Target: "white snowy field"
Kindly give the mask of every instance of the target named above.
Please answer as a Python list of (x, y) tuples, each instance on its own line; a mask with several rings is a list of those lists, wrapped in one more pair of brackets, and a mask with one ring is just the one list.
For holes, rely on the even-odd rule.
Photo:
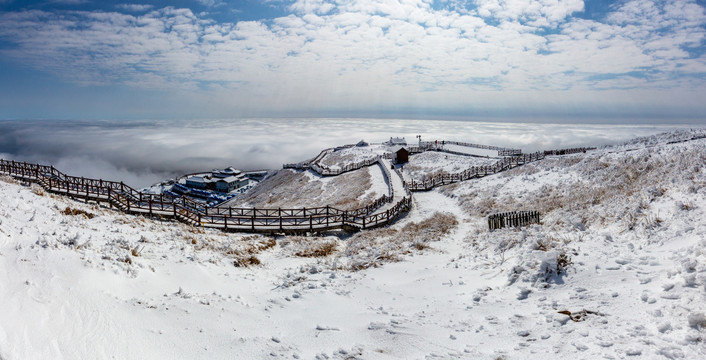
[(422, 180), (442, 174), (453, 174), (462, 172), (474, 166), (494, 165), (498, 160), (498, 158), (490, 158), (471, 156), (459, 155), (442, 152), (431, 151), (427, 151), (422, 153), (411, 155), (407, 164), (405, 164), (403, 174), (406, 180)]
[[(654, 137), (585, 154), (550, 158), (500, 174), (414, 194), (412, 211), (392, 226), (341, 237), (276, 237), (225, 233), (136, 217), (44, 193), (40, 188), (23, 186), (5, 177), (0, 182), (0, 359), (98, 358), (142, 359), (149, 358), (307, 358), (376, 359), (457, 358), (486, 359), (705, 358), (706, 348), (706, 139), (666, 145), (666, 137)], [(543, 223), (523, 228), (488, 232), (485, 216), (493, 211), (540, 209)]]
[(332, 151), (327, 154), (321, 160), (320, 164), (333, 169), (338, 169), (347, 165), (369, 160), (374, 159), (389, 152), (390, 148), (387, 146), (379, 144), (371, 144), (367, 146), (356, 146), (340, 149), (336, 151)]
[(388, 188), (382, 169), (377, 165), (373, 165), (332, 177), (323, 177), (311, 170), (305, 171), (287, 169), (279, 170), (247, 192), (228, 201), (219, 206), (270, 208), (284, 208), (321, 207), (329, 205), (342, 210), (357, 209), (365, 206), (382, 196), (388, 194)]
[(445, 150), (451, 151), (457, 153), (466, 154), (471, 156), (488, 157), (498, 157), (498, 151), (496, 150), (484, 149), (472, 147), (458, 145), (452, 144), (445, 144), (441, 147)]

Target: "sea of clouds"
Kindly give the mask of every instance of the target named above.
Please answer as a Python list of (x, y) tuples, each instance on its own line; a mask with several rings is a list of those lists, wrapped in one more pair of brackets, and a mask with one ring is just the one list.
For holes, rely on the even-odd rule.
[(189, 121), (0, 121), (0, 158), (53, 165), (63, 172), (72, 175), (123, 181), (135, 187), (145, 187), (157, 182), (186, 173), (230, 166), (247, 170), (281, 168), (283, 163), (298, 162), (314, 157), (324, 148), (357, 142), (362, 139), (369, 142), (382, 142), (393, 136), (405, 137), (410, 144), (417, 141), (416, 136), (421, 134), (422, 140), (451, 140), (518, 148), (526, 152), (548, 149), (585, 146), (599, 146), (621, 142), (637, 136), (648, 135), (679, 128), (675, 125), (583, 125), (427, 120), (368, 119), (221, 119)]

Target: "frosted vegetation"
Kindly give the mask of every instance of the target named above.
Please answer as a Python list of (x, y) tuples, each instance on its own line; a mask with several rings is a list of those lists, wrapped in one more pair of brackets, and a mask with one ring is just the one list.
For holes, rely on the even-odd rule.
[(332, 177), (321, 177), (310, 171), (301, 171), (286, 169), (278, 171), (263, 181), (259, 185), (242, 196), (237, 197), (222, 206), (268, 208), (282, 208), (321, 207), (329, 205), (342, 210), (361, 208), (371, 203), (377, 198), (387, 193), (387, 186), (384, 182), (382, 173), (378, 166), (371, 166)]
[(386, 153), (388, 150), (386, 146), (378, 144), (371, 144), (371, 145), (359, 147), (357, 146), (341, 149), (337, 151), (331, 151), (322, 158), (320, 163), (324, 166), (334, 169), (350, 164), (373, 159)]
[[(412, 211), (389, 227), (349, 234), (332, 233), (315, 236), (275, 236), (227, 233), (191, 227), (175, 222), (124, 215), (113, 210), (49, 194), (34, 185), (24, 186), (9, 177), (0, 178), (0, 319), (0, 359), (51, 358), (304, 358), (335, 359), (437, 358), (509, 359), (544, 358), (632, 358), (703, 359), (706, 349), (706, 139), (667, 144), (699, 134), (681, 132), (645, 138), (583, 154), (549, 158), (499, 174), (414, 194)], [(337, 177), (320, 178), (304, 172), (281, 170), (249, 195), (248, 205), (276, 206), (337, 204), (349, 207), (387, 189), (376, 165)], [(509, 210), (540, 210), (542, 223), (523, 228), (488, 231), (486, 215)], [(434, 170), (445, 171), (448, 164), (439, 162)]]
[(422, 181), (440, 175), (453, 174), (462, 172), (474, 166), (494, 165), (499, 160), (496, 158), (490, 158), (458, 155), (442, 152), (428, 151), (410, 156), (409, 162), (404, 168), (404, 175), (406, 179)]

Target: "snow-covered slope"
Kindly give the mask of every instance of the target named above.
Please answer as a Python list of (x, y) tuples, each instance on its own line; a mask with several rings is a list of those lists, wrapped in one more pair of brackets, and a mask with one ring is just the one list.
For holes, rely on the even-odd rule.
[(220, 206), (228, 207), (287, 208), (320, 207), (329, 205), (344, 210), (360, 208), (369, 204), (389, 192), (381, 169), (377, 166), (370, 166), (336, 176), (328, 177), (322, 177), (312, 171), (305, 171), (286, 169), (280, 170), (243, 195), (236, 197)]
[[(341, 237), (274, 237), (224, 233), (138, 217), (52, 195), (6, 178), (0, 181), (0, 359), (101, 358), (141, 359), (148, 358), (446, 358), (515, 359), (538, 358), (705, 358), (706, 347), (706, 139), (669, 144), (662, 137), (567, 157), (554, 157), (493, 176), (414, 194), (413, 211), (392, 226)], [(521, 229), (487, 230), (486, 215), (495, 211), (540, 209), (543, 223)]]

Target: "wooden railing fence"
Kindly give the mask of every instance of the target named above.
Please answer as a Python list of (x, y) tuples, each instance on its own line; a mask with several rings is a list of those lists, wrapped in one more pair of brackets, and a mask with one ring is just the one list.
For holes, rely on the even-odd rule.
[(311, 164), (310, 168), (319, 174), (323, 176), (336, 176), (348, 172), (360, 169), (364, 167), (375, 165), (379, 160), (381, 156), (377, 156), (377, 157), (360, 161), (355, 163), (348, 164), (342, 167), (338, 168), (333, 168), (323, 165), (319, 162), (320, 163)]
[(553, 150), (544, 150), (544, 154), (545, 156), (554, 155), (566, 155), (578, 153), (584, 153), (588, 151), (594, 150), (597, 148), (593, 147), (582, 147), (578, 148), (557, 149)]
[(313, 232), (344, 228), (358, 230), (388, 224), (409, 208), (411, 197), (407, 196), (401, 199), (393, 206), (384, 212), (373, 214), (372, 212), (383, 204), (392, 201), (392, 196), (383, 196), (363, 208), (351, 210), (341, 210), (329, 206), (323, 207), (291, 209), (223, 208), (211, 208), (187, 198), (143, 193), (121, 182), (70, 176), (63, 173), (51, 166), (4, 160), (0, 159), (0, 173), (37, 183), (48, 191), (83, 199), (106, 203), (126, 213), (157, 215), (175, 219), (188, 224), (235, 231), (270, 232)]
[[(322, 176), (336, 176), (348, 172), (357, 170), (361, 168), (373, 165), (381, 158), (392, 159), (392, 153), (386, 153), (377, 157), (360, 161), (355, 163), (349, 164), (339, 168), (332, 168), (320, 163), (326, 155), (333, 151), (353, 147), (356, 145), (346, 145), (335, 148), (329, 148), (322, 151), (313, 159), (304, 162), (283, 164), (284, 169), (312, 170)], [(450, 144), (481, 149), (498, 150), (498, 156), (522, 156), (522, 151), (518, 149), (513, 149), (489, 145), (485, 145), (453, 141), (443, 141), (435, 141), (421, 142), (416, 146), (405, 146), (410, 155), (421, 153), (427, 151), (441, 151), (461, 155), (467, 155), (469, 154), (443, 149), (443, 144)]]
[(519, 149), (514, 149), (496, 146), (470, 143), (444, 140), (440, 142), (443, 145), (447, 144), (467, 147), (471, 147), (480, 149), (493, 150), (498, 151), (498, 156), (517, 156), (522, 154), (522, 151)]
[(450, 184), (474, 178), (482, 177), (512, 168), (527, 163), (543, 159), (545, 154), (538, 152), (537, 153), (525, 154), (519, 156), (507, 157), (500, 159), (494, 165), (478, 166), (474, 166), (462, 172), (453, 174), (441, 174), (429, 179), (419, 181), (413, 180), (405, 184), (410, 191), (427, 191), (432, 189), (437, 186)]
[(540, 219), (538, 211), (516, 211), (512, 212), (508, 212), (493, 214), (488, 216), (488, 224), (490, 230), (500, 229), (506, 227), (519, 227), (528, 225), (534, 223), (539, 223)]

